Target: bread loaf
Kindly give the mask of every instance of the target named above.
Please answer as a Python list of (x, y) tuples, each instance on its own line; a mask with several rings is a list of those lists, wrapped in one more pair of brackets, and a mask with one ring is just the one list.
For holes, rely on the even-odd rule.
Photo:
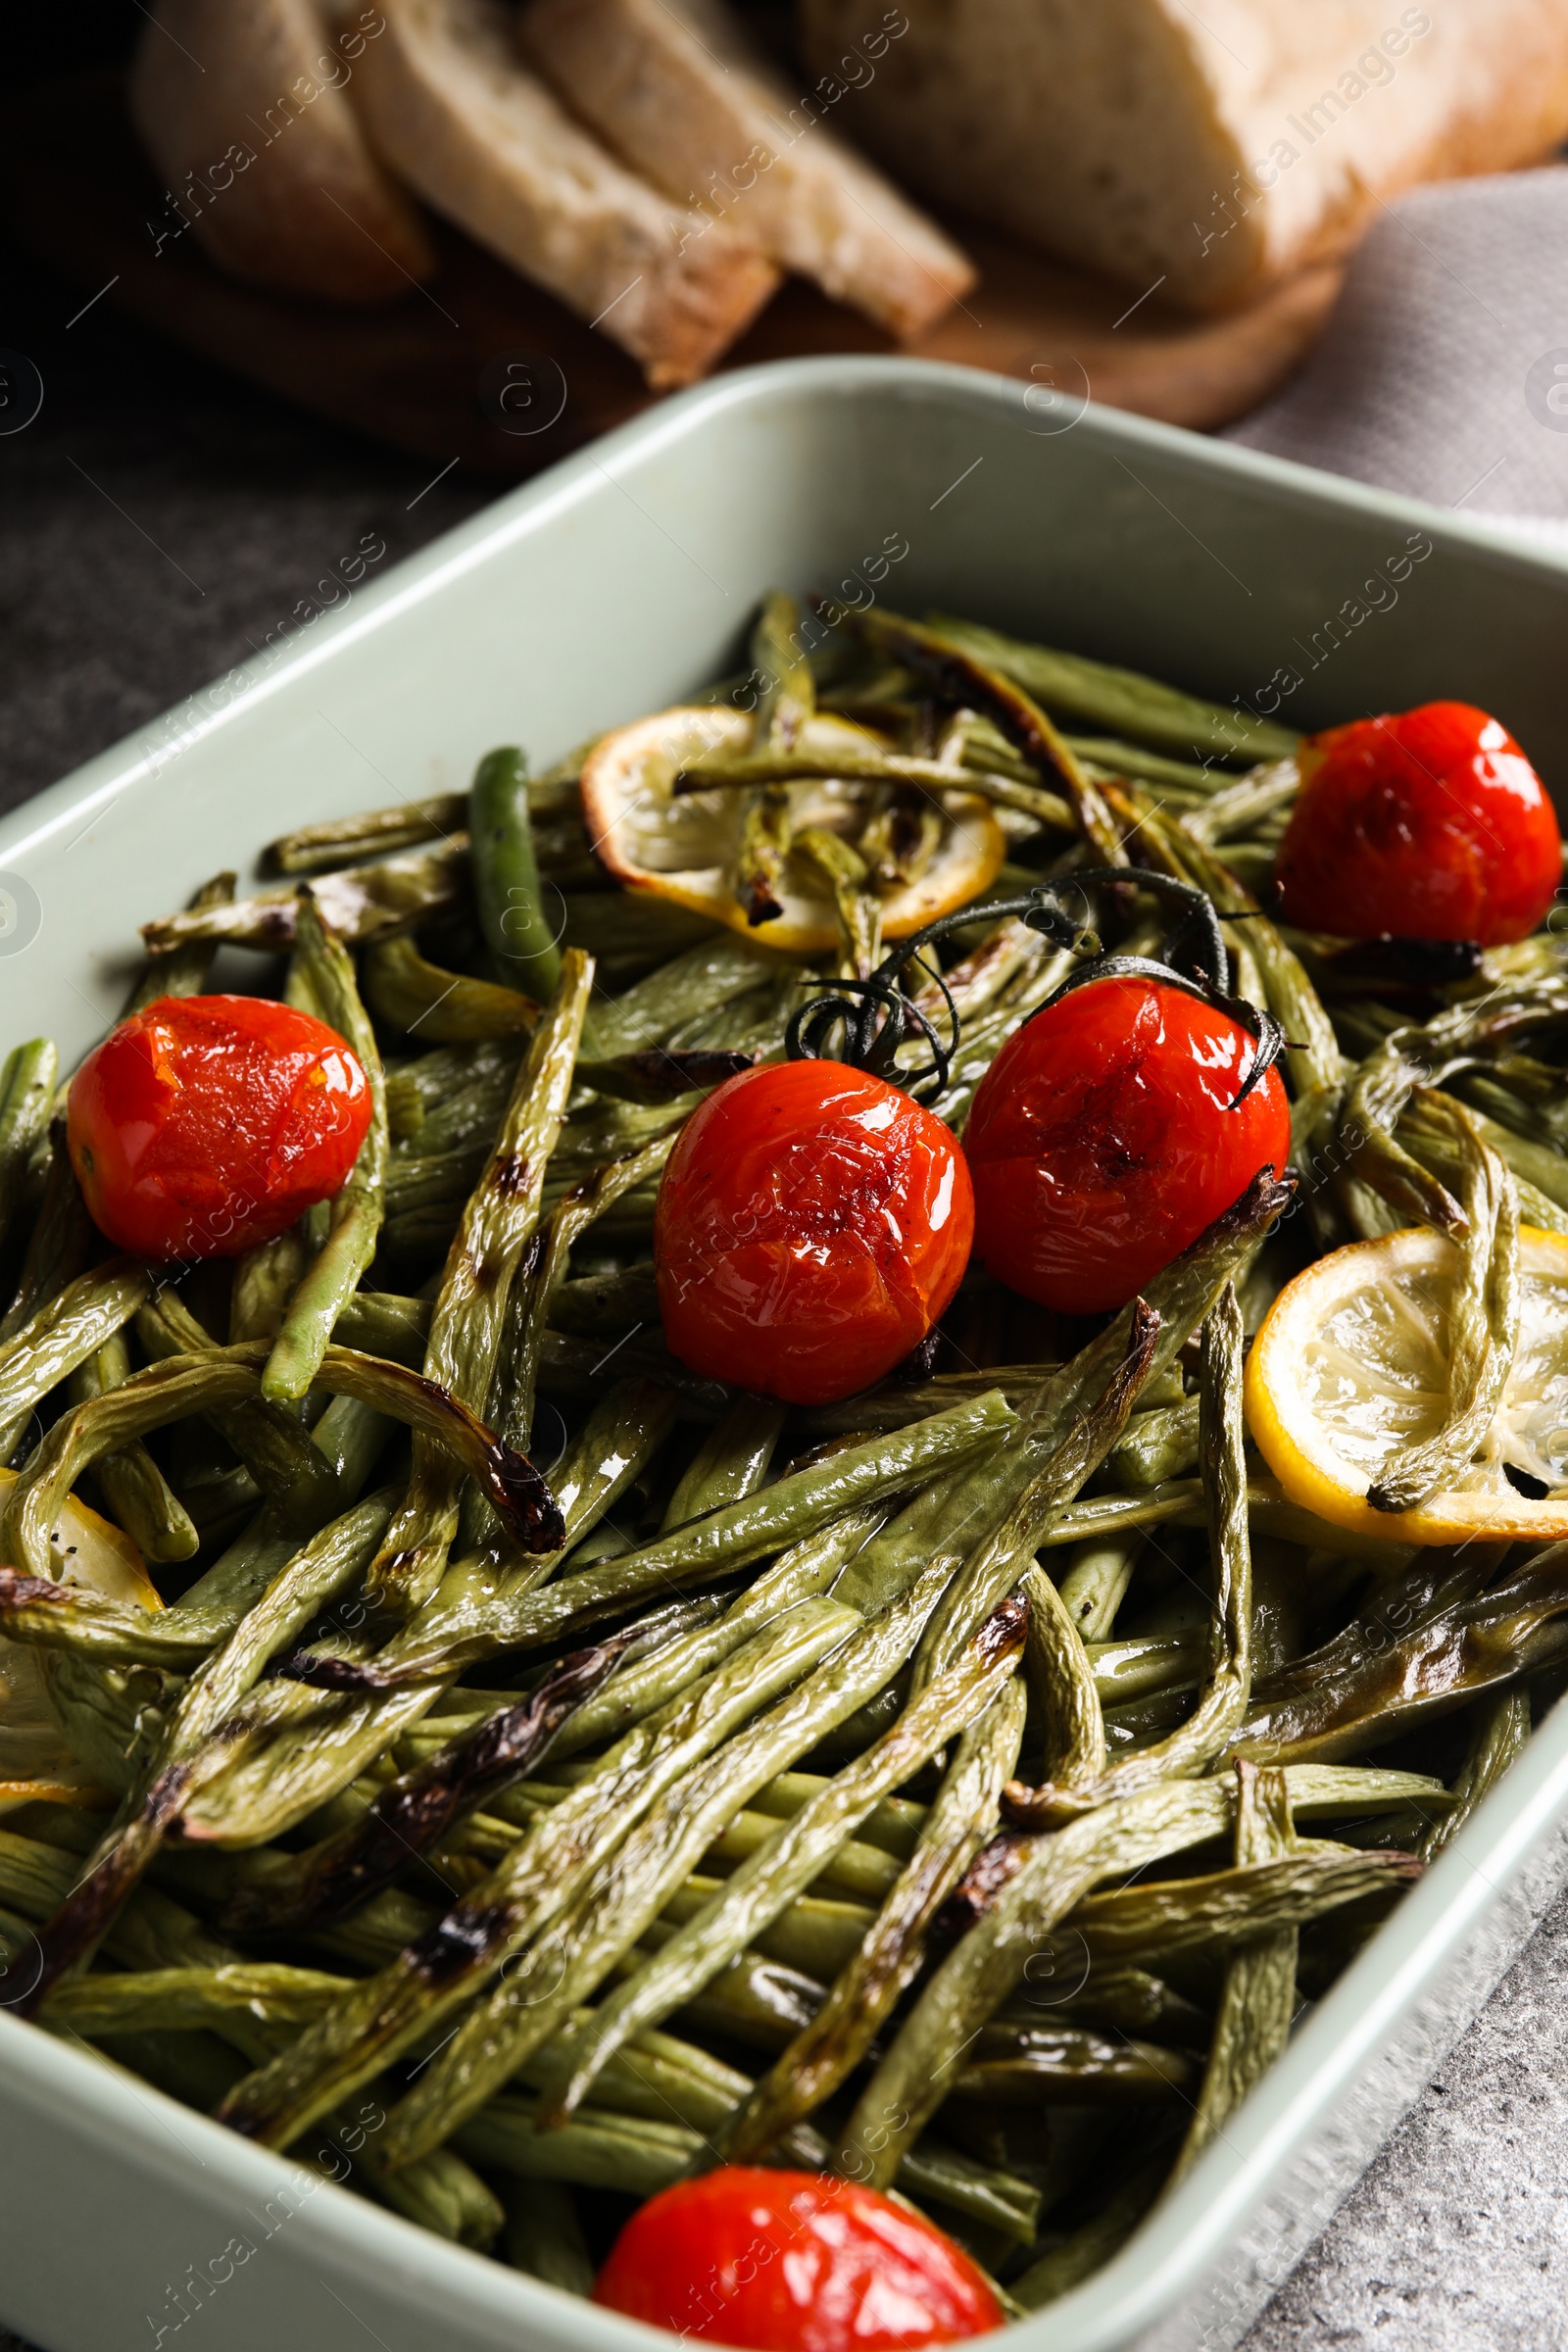
[[(1199, 310), (1242, 301), (1295, 269), (1347, 248), (1382, 200), (1420, 180), (1505, 169), (1542, 157), (1568, 133), (1568, 7), (1554, 0), (909, 0), (906, 24), (856, 97), (856, 132), (915, 185), (1064, 256)], [(867, 21), (864, 0), (800, 0), (803, 51), (817, 74), (846, 74)]]
[(167, 186), (166, 205), (149, 224), (158, 251), (189, 229), (216, 262), (237, 275), (265, 285), (331, 300), (371, 303), (399, 297), (433, 268), (432, 248), (416, 208), (387, 176), (367, 145), (348, 94), (382, 22), (377, 7), (343, 9), (333, 30), (311, 0), (159, 0), (153, 20), (144, 25), (128, 84), (133, 121)]
[(774, 291), (780, 275), (754, 241), (721, 224), (694, 237), (692, 220), (612, 157), (515, 55), (499, 0), (378, 0), (387, 30), (367, 52), (353, 88), (363, 119), (380, 156), (434, 207), (601, 328), (638, 359), (656, 388), (687, 383), (706, 371)]
[(958, 248), (835, 134), (822, 94), (792, 85), (761, 58), (722, 0), (534, 0), (518, 22), (519, 40), (567, 102), (620, 155), (692, 212), (697, 227), (715, 218), (754, 237), (775, 261), (817, 281), (829, 294), (860, 309), (899, 337), (919, 333), (973, 285), (974, 271)]

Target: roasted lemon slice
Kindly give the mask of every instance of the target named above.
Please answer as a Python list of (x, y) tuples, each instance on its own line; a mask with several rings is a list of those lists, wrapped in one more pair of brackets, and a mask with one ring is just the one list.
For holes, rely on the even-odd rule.
[[(1251, 1435), (1289, 1499), (1343, 1528), (1425, 1545), (1484, 1539), (1549, 1541), (1568, 1536), (1568, 1239), (1527, 1227), (1520, 1235), (1521, 1328), (1512, 1370), (1497, 1415), (1464, 1479), (1407, 1512), (1375, 1511), (1364, 1496), (1396, 1447), (1433, 1436), (1442, 1424), (1447, 1385), (1449, 1300), (1457, 1252), (1449, 1240), (1428, 1229), (1411, 1229), (1340, 1249), (1308, 1267), (1280, 1294), (1253, 1344), (1246, 1377), (1246, 1409)], [(1521, 1492), (1506, 1474), (1509, 1466), (1547, 1488), (1544, 1496)]]
[[(628, 889), (673, 901), (789, 955), (810, 956), (832, 951), (840, 933), (828, 881), (806, 858), (790, 858), (778, 897), (781, 913), (754, 928), (737, 893), (737, 865), (747, 795), (736, 788), (674, 792), (675, 777), (705, 754), (740, 755), (752, 749), (753, 720), (745, 712), (713, 707), (673, 709), (623, 727), (598, 743), (582, 769), (582, 799), (590, 836), (605, 864)], [(882, 900), (882, 935), (896, 939), (964, 906), (993, 882), (1006, 854), (1004, 834), (988, 802), (958, 788), (937, 796), (942, 829), (919, 874)], [(790, 832), (817, 826), (855, 839), (875, 808), (876, 782), (860, 778), (788, 783)], [(795, 748), (830, 762), (836, 758), (863, 762), (883, 749), (875, 737), (844, 720), (819, 715), (805, 721)]]
[[(63, 1738), (49, 1704), (39, 1649), (0, 1638), (0, 1813), (28, 1800), (84, 1803), (104, 1800)], [(135, 1546), (122, 1532), (73, 1497), (66, 1504), (50, 1544), (60, 1582), (84, 1588), (116, 1602), (155, 1610), (164, 1606)], [(0, 1512), (4, 1509), (16, 1474), (0, 1470)]]

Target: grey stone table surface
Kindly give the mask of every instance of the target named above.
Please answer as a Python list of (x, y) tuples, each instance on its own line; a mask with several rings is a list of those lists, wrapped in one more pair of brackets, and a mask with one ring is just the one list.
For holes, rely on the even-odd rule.
[[(34, 425), (0, 441), (0, 808), (11, 807), (240, 660), (278, 626), (367, 530), (380, 534), (395, 561), (486, 503), (495, 487), (455, 473), (428, 487), (429, 467), (325, 425), (141, 335), (101, 303), (67, 328), (84, 293), (0, 253), (0, 345), (28, 354), (44, 374), (44, 406)], [(1417, 2107), (1253, 2328), (1247, 2352), (1316, 2352), (1316, 2347), (1375, 2345), (1383, 2352), (1540, 2352), (1568, 2344), (1568, 2064), (1562, 2055), (1558, 1990), (1568, 1959), (1568, 1899), (1558, 1905)], [(19, 2351), (0, 2328), (0, 2352)]]

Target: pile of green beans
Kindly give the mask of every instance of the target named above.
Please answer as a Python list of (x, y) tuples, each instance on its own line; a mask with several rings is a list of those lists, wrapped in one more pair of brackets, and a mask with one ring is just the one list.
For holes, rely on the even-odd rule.
[[(837, 908), (838, 952), (813, 968), (611, 880), (583, 824), (579, 750), (538, 776), (514, 747), (484, 758), (470, 790), (309, 826), (270, 846), (262, 889), (222, 876), (142, 930), (148, 958), (126, 1007), (202, 990), (220, 945), (351, 1044), (370, 1078), (371, 1127), (341, 1196), (246, 1257), (172, 1273), (110, 1253), (86, 1216), (63, 1144), (64, 1073), (48, 1039), (18, 1045), (0, 1082), (0, 1958), (18, 2009), (273, 2147), (340, 2151), (357, 2187), (419, 2225), (580, 2294), (633, 2203), (721, 2161), (815, 2168), (893, 2190), (964, 2243), (1011, 2312), (1037, 2309), (1092, 2275), (1217, 2135), (1286, 2043), (1293, 2020), (1492, 1788), (1568, 1678), (1568, 1547), (1427, 1549), (1329, 1526), (1286, 1498), (1250, 1449), (1241, 1407), (1244, 1351), (1280, 1284), (1317, 1252), (1414, 1221), (1457, 1239), (1449, 1391), (1439, 1434), (1389, 1460), (1378, 1499), (1394, 1514), (1463, 1473), (1493, 1423), (1518, 1341), (1520, 1221), (1568, 1233), (1568, 979), (1546, 935), (1437, 975), (1282, 930), (1254, 896), (1298, 789), (1294, 736), (1132, 673), (940, 615), (833, 614), (813, 632), (782, 593), (764, 603), (744, 672), (710, 693), (755, 713), (751, 746), (663, 780), (733, 809), (737, 900), (764, 917), (793, 860)], [(1003, 889), (1113, 864), (1091, 912), (1106, 945), (1147, 954), (1162, 936), (1141, 869), (1198, 883), (1222, 916), (1235, 987), (1284, 1025), (1298, 1178), (1272, 1170), (1102, 1330), (1070, 1325), (970, 1274), (924, 1370), (834, 1406), (795, 1410), (692, 1375), (663, 1346), (649, 1252), (658, 1183), (686, 1118), (729, 1071), (778, 1055), (802, 993), (877, 960), (884, 899), (929, 859), (954, 790), (985, 798), (1008, 845)], [(981, 900), (942, 959), (963, 1033), (936, 1110), (958, 1132), (994, 1054), (1071, 971), (1074, 956)], [(860, 808), (855, 837), (791, 828), (818, 709), (859, 720), (867, 750), (834, 774)], [(163, 1606), (75, 1585), (57, 1529), (74, 1492), (140, 1551)]]

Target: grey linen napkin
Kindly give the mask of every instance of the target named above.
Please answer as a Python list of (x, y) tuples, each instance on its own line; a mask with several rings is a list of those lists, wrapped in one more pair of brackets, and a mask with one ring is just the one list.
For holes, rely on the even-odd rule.
[(1447, 183), (1415, 190), (1383, 210), (1351, 264), (1342, 295), (1314, 351), (1276, 396), (1223, 436), (1233, 441), (1422, 499), (1568, 548), (1568, 169), (1554, 166), (1527, 172)]

